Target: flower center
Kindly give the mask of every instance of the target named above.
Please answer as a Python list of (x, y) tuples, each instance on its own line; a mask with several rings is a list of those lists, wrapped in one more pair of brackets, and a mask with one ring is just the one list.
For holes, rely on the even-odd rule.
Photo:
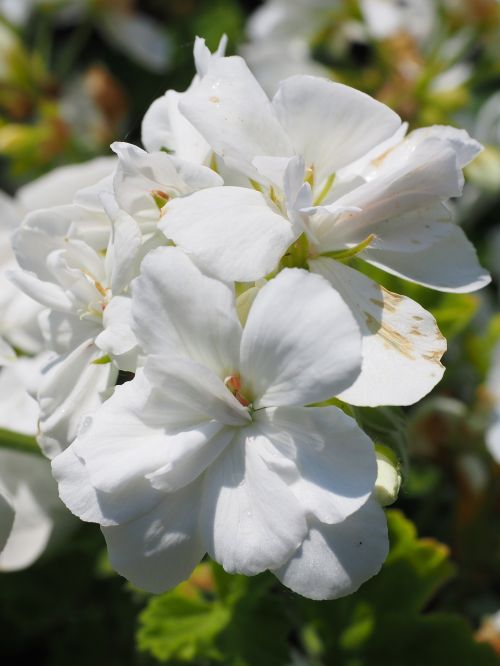
[(171, 197), (165, 192), (161, 190), (157, 189), (151, 191), (151, 195), (156, 205), (160, 212), (162, 212), (163, 207), (167, 204)]
[(242, 388), (241, 377), (237, 374), (231, 375), (225, 378), (224, 383), (225, 385), (234, 396), (244, 407), (248, 407), (251, 405), (251, 401), (246, 398), (241, 392)]

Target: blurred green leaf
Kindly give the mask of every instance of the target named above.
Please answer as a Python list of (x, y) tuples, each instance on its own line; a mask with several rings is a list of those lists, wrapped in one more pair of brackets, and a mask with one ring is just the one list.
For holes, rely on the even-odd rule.
[(432, 539), (419, 539), (414, 524), (399, 511), (393, 510), (387, 513), (391, 550), (380, 575), (370, 580), (363, 589), (363, 598), (377, 608), (379, 614), (388, 611), (415, 612), (423, 609), (442, 585), (452, 578), (456, 569), (449, 560), (448, 547)]
[(404, 615), (397, 613), (389, 613), (378, 618), (364, 654), (363, 666), (403, 666), (445, 666), (450, 663), (456, 666), (498, 666), (498, 659), (490, 648), (475, 641), (470, 628), (462, 618), (451, 614), (437, 613), (426, 616)]
[(455, 566), (449, 561), (448, 547), (431, 539), (418, 538), (415, 526), (396, 509), (387, 512), (391, 550), (381, 572), (362, 586), (358, 592), (345, 598), (319, 605), (304, 599), (299, 600), (305, 622), (302, 632), (305, 651), (313, 644), (315, 662), (325, 665), (334, 664), (341, 666), (445, 666), (449, 663), (459, 666), (492, 666), (498, 662), (491, 649), (475, 642), (471, 629), (459, 616), (440, 613), (422, 613), (436, 594), (455, 574)]
[(407, 450), (408, 446), (407, 425), (407, 420), (404, 411), (398, 407), (388, 407), (384, 406), (375, 408), (351, 406), (351, 410), (356, 420), (360, 426), (369, 436), (374, 442), (382, 444), (392, 449), (402, 464), (403, 480), (406, 476), (408, 471), (408, 459)]
[(438, 302), (429, 309), (436, 319), (439, 327), (444, 336), (449, 340), (453, 338), (463, 331), (471, 321), (475, 315), (479, 305), (479, 301), (477, 297), (471, 294), (458, 294), (446, 293), (440, 295)]
[(152, 599), (145, 610), (141, 614), (139, 620), (141, 625), (137, 635), (139, 649), (150, 653), (161, 661), (176, 659), (187, 662), (200, 657), (221, 659), (222, 655), (215, 646), (215, 638), (229, 623), (231, 616), (230, 610), (218, 601), (210, 602), (195, 598), (190, 599), (175, 591)]
[(481, 335), (470, 335), (467, 341), (467, 351), (472, 362), (483, 380), (486, 376), (491, 365), (493, 349), (500, 340), (500, 314), (495, 314), (489, 321), (485, 332)]
[(288, 641), (289, 625), (281, 597), (270, 594), (270, 588), (277, 581), (269, 574), (250, 577), (227, 574), (217, 563), (211, 563), (211, 567), (205, 563), (198, 567), (189, 581), (180, 585), (173, 591), (152, 599), (139, 618), (140, 626), (137, 636), (139, 650), (151, 653), (159, 661), (177, 660), (181, 662), (220, 663), (230, 666), (280, 666), (290, 662), (290, 647)]

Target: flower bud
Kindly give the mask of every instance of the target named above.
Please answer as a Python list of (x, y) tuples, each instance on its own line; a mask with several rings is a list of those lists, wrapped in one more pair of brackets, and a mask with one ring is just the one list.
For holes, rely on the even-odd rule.
[(402, 481), (402, 476), (400, 468), (400, 464), (394, 452), (388, 447), (379, 443), (375, 443), (375, 449), (377, 464), (377, 479), (375, 485), (375, 497), (381, 506), (387, 506), (393, 503), (397, 499)]

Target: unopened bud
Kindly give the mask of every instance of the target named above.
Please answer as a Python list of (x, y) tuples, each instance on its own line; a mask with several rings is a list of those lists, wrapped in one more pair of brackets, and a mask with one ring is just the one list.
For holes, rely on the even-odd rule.
[(381, 506), (387, 506), (393, 503), (397, 499), (402, 481), (402, 477), (400, 469), (400, 464), (394, 452), (388, 447), (382, 444), (376, 443), (375, 448), (377, 464), (377, 477), (375, 485), (375, 497)]

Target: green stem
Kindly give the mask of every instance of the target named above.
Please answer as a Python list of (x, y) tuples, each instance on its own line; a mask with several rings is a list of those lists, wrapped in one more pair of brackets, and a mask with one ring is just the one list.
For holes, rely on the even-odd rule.
[(43, 456), (35, 438), (35, 437), (0, 428), (0, 448), (8, 449), (38, 456)]

